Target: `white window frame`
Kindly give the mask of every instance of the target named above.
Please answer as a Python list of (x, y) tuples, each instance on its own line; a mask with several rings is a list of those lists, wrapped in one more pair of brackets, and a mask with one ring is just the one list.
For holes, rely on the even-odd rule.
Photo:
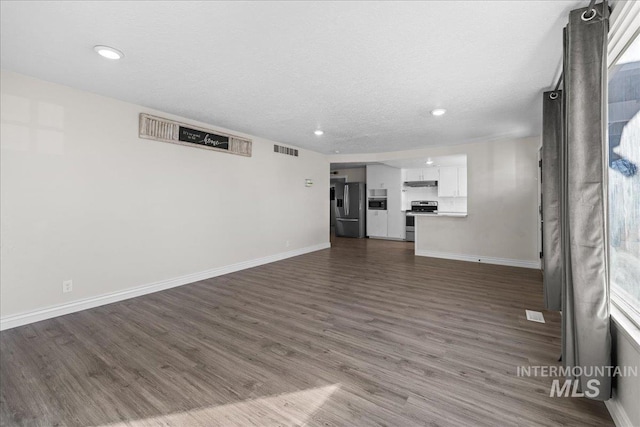
[[(640, 2), (632, 1), (618, 1), (613, 4), (614, 8), (610, 20), (610, 29), (608, 37), (608, 60), (607, 67), (609, 71), (612, 67), (625, 51), (628, 46), (633, 42), (636, 37), (640, 37)], [(628, 299), (623, 295), (624, 291), (620, 292), (616, 291), (612, 288), (610, 292), (611, 305), (610, 310), (612, 319), (632, 340), (639, 349), (640, 347), (640, 309), (633, 307), (628, 303)], [(606, 140), (608, 142), (608, 136)]]

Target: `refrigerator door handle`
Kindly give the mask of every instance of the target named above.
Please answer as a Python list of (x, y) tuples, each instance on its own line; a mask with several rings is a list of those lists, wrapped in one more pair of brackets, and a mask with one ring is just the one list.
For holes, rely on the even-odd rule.
[(349, 210), (349, 206), (350, 202), (349, 197), (349, 188), (348, 184), (345, 184), (345, 213), (348, 217), (350, 213)]
[(344, 218), (338, 218), (335, 220), (343, 222), (356, 222), (360, 221), (358, 219)]

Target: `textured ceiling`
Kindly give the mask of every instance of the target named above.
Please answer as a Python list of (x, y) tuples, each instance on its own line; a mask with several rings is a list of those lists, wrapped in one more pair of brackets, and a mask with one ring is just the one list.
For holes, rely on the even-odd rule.
[[(587, 2), (541, 1), (345, 2), (9, 2), (1, 2), (1, 66), (6, 69), (243, 132), (326, 153), (365, 153), (400, 150), (511, 136), (538, 135), (541, 119), (540, 92), (552, 84), (561, 60), (561, 31), (569, 10)], [(112, 63), (96, 55), (91, 48), (100, 43), (123, 50), (125, 58)], [(449, 113), (437, 119), (428, 114), (435, 107), (445, 107)], [(317, 127), (326, 132), (321, 138), (312, 133)]]
[[(360, 162), (338, 163), (331, 163), (331, 170), (337, 170), (366, 167), (368, 165), (377, 165), (382, 164), (397, 168), (408, 169), (419, 169), (431, 167), (446, 166), (467, 166), (467, 154), (461, 154), (459, 155), (439, 156), (419, 158), (412, 158), (392, 160), (377, 162)], [(434, 162), (430, 165), (426, 164), (427, 160), (431, 160)]]
[[(466, 166), (467, 162), (467, 157), (465, 153), (460, 155), (438, 156), (434, 157), (416, 158), (405, 159), (385, 161), (383, 163), (390, 166), (398, 168), (422, 168), (444, 166)], [(427, 160), (432, 160), (433, 164), (429, 166), (426, 163)]]

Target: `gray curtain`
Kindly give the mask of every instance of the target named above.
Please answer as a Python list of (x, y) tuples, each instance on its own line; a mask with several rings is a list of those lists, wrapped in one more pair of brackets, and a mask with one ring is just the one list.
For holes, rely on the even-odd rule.
[(597, 14), (590, 20), (591, 12), (585, 8), (571, 11), (565, 32), (564, 85), (564, 112), (565, 130), (560, 159), (560, 214), (561, 249), (563, 257), (562, 334), (562, 353), (565, 366), (586, 368), (584, 374), (576, 377), (585, 393), (597, 386), (597, 395), (587, 396), (599, 400), (608, 400), (611, 392), (611, 378), (600, 374), (593, 367), (609, 366), (611, 362), (611, 341), (609, 325), (609, 302), (606, 215), (607, 210), (606, 179), (608, 154), (605, 138), (606, 117), (608, 6), (602, 3), (595, 6)]
[(543, 264), (544, 302), (545, 309), (561, 311), (563, 274), (562, 267), (562, 256), (560, 238), (560, 152), (562, 147), (564, 130), (563, 125), (563, 91), (544, 92), (543, 102), (542, 169), (541, 177), (542, 195)]

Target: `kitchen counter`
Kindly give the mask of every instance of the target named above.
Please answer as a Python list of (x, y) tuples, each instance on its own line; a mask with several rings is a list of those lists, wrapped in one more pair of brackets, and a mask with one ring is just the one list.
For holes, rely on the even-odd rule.
[(439, 212), (435, 214), (433, 213), (416, 213), (408, 211), (406, 213), (407, 216), (434, 217), (467, 217), (467, 213), (465, 212)]
[[(439, 257), (444, 253), (457, 253), (461, 251), (457, 242), (460, 239), (450, 239), (449, 235), (459, 234), (457, 230), (463, 229), (469, 225), (466, 212), (449, 212), (427, 213), (414, 213), (408, 211), (406, 215), (413, 218), (414, 226), (414, 250), (416, 255)], [(431, 219), (431, 217), (437, 217), (440, 219)], [(448, 248), (456, 248), (453, 251)]]

